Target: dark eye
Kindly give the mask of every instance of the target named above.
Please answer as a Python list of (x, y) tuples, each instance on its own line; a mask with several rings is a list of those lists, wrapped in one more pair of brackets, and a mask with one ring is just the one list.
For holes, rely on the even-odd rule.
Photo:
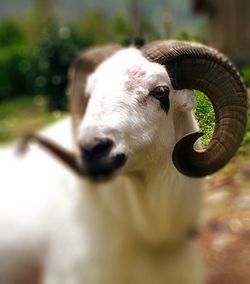
[(169, 91), (170, 91), (168, 86), (158, 86), (150, 92), (150, 95), (159, 100), (161, 108), (167, 113), (168, 113), (169, 107)]
[(161, 100), (162, 99), (165, 97), (167, 97), (169, 94), (169, 88), (166, 86), (159, 86), (157, 87), (153, 90), (150, 92), (150, 96), (151, 95), (157, 99)]

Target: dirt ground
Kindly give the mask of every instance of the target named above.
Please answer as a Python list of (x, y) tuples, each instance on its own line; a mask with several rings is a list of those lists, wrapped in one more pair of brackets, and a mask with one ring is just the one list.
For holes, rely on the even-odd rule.
[(250, 284), (250, 146), (245, 146), (239, 150), (239, 154), (220, 172), (209, 178), (207, 188), (205, 194), (205, 204), (206, 208), (204, 214), (205, 224), (201, 231), (199, 241), (202, 249), (202, 253), (206, 267), (206, 276), (207, 280), (206, 284)]

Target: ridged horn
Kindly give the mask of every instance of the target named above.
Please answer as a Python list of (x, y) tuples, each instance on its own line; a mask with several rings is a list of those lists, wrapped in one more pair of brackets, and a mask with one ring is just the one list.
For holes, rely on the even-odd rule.
[(173, 88), (178, 90), (183, 89), (194, 89), (203, 92), (210, 100), (215, 111), (215, 128), (212, 139), (206, 149), (198, 151), (194, 150), (194, 143), (203, 134), (199, 133), (191, 133), (182, 138), (175, 146), (172, 155), (173, 162), (175, 166), (182, 174), (192, 177), (201, 177), (212, 174), (223, 167), (235, 153), (240, 145), (245, 132), (247, 120), (247, 97), (245, 87), (238, 72), (231, 62), (223, 55), (217, 51), (204, 45), (172, 40), (174, 41), (157, 41), (144, 46), (141, 50), (144, 56), (149, 60), (164, 65), (171, 79)]

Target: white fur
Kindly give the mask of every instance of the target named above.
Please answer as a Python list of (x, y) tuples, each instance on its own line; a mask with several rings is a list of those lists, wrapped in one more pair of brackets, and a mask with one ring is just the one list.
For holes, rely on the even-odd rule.
[[(5, 202), (11, 206), (17, 193), (17, 188), (25, 192), (25, 198), (17, 199), (16, 206), (22, 208), (22, 214), (15, 214), (12, 208), (9, 212), (16, 221), (24, 213), (24, 230), (30, 232), (25, 242), (32, 238), (33, 242), (37, 243), (36, 248), (46, 247), (44, 258), (39, 262), (45, 265), (44, 283), (53, 284), (121, 284), (125, 283), (144, 284), (202, 284), (202, 271), (196, 245), (188, 236), (188, 231), (196, 227), (199, 221), (202, 180), (185, 177), (174, 168), (171, 159), (171, 153), (176, 142), (185, 134), (198, 129), (192, 111), (195, 101), (191, 90), (173, 91), (167, 71), (160, 65), (147, 61), (137, 49), (129, 48), (119, 52), (101, 64), (89, 78), (87, 86), (87, 92), (90, 98), (86, 112), (78, 131), (77, 140), (80, 144), (89, 143), (96, 137), (110, 137), (116, 142), (112, 153), (125, 153), (129, 157), (124, 167), (118, 171), (113, 179), (107, 183), (96, 184), (86, 179), (80, 179), (65, 170), (46, 154), (34, 148), (26, 159), (26, 168), (16, 169), (14, 162), (0, 169), (2, 173), (12, 169), (10, 177), (6, 179), (5, 185), (13, 186), (14, 192)], [(167, 114), (162, 110), (158, 101), (147, 94), (158, 85), (167, 85), (170, 89), (170, 108)], [(60, 124), (54, 126), (63, 137), (70, 136), (68, 126)], [(65, 138), (58, 140), (61, 144), (65, 144)], [(35, 252), (40, 256), (38, 248)]]
[[(17, 155), (16, 146), (7, 147), (0, 150), (0, 171), (1, 175), (0, 194), (0, 283), (11, 284), (25, 284), (29, 283), (36, 284), (30, 280), (41, 270), (45, 269), (48, 256), (55, 230), (62, 230), (67, 219), (72, 206), (75, 192), (73, 184), (75, 177), (69, 172), (57, 161), (36, 145), (32, 145), (27, 154), (23, 157)], [(72, 147), (70, 127), (70, 120), (68, 118), (41, 132), (46, 136), (63, 141), (64, 147)]]

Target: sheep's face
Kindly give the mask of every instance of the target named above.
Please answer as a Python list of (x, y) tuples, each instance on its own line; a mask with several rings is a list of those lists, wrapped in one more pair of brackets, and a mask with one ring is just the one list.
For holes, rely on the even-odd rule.
[(170, 159), (173, 146), (176, 142), (174, 124), (174, 115), (176, 108), (182, 104), (188, 109), (193, 106), (193, 100), (189, 92), (180, 99), (172, 88), (169, 76), (164, 67), (158, 64), (150, 62), (141, 55), (140, 51), (130, 48), (118, 52), (100, 65), (94, 73), (89, 76), (86, 88), (86, 94), (89, 98), (87, 109), (79, 128), (78, 140), (80, 152), (80, 162), (86, 170), (89, 177), (94, 180), (102, 180), (111, 176), (118, 172), (125, 173), (135, 171), (142, 171), (153, 163), (165, 162)]

